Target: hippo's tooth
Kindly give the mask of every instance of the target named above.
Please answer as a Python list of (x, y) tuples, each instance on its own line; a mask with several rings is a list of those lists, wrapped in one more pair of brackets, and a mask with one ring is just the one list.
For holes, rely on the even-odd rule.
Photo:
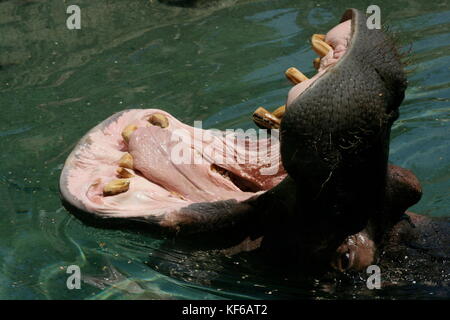
[(133, 169), (133, 158), (130, 153), (126, 153), (120, 158), (119, 162), (119, 166), (123, 168)]
[(262, 107), (259, 107), (253, 114), (253, 120), (258, 126), (262, 128), (273, 129), (278, 129), (280, 126), (280, 120), (267, 110)]
[(313, 60), (313, 64), (314, 68), (318, 70), (320, 67), (321, 58), (317, 58)]
[(304, 74), (294, 67), (291, 67), (285, 71), (285, 75), (293, 84), (297, 84), (309, 79), (304, 75)]
[(312, 38), (319, 40), (325, 41), (326, 35), (324, 34), (313, 34)]
[(164, 115), (159, 113), (155, 113), (151, 115), (148, 120), (151, 124), (158, 126), (162, 128), (165, 128), (169, 126), (169, 122), (167, 117)]
[(128, 143), (131, 135), (138, 127), (135, 125), (131, 124), (131, 125), (126, 126), (122, 132), (122, 136), (124, 140)]
[(311, 39), (312, 47), (315, 52), (321, 57), (325, 56), (331, 49), (332, 51), (332, 47), (326, 43), (326, 42), (321, 39), (320, 35), (314, 34)]
[(272, 112), (272, 115), (280, 119), (283, 118), (284, 115), (286, 110), (286, 106), (284, 105), (277, 108), (277, 109)]
[(171, 195), (177, 198), (184, 200), (186, 200), (186, 198), (182, 195), (179, 193), (175, 191), (170, 191)]
[(103, 191), (103, 195), (106, 196), (111, 196), (119, 194), (128, 191), (130, 183), (131, 182), (127, 179), (117, 179), (110, 182), (104, 186)]
[(121, 178), (131, 178), (135, 176), (131, 173), (131, 172), (126, 169), (122, 167), (121, 167), (116, 170), (117, 174), (118, 177)]

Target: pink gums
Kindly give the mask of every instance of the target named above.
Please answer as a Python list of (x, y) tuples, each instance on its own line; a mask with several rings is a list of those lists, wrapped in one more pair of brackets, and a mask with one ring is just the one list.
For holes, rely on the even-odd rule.
[(303, 92), (309, 87), (330, 68), (335, 65), (338, 61), (345, 53), (347, 51), (349, 42), (351, 38), (351, 19), (341, 23), (330, 30), (326, 35), (325, 42), (333, 48), (321, 59), (320, 66), (316, 75), (311, 78), (300, 83), (291, 88), (288, 94), (287, 103), (287, 107)]

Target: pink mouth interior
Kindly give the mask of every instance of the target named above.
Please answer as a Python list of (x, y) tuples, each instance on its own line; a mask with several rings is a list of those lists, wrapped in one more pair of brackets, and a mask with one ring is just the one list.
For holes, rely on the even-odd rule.
[[(83, 204), (88, 211), (119, 217), (158, 215), (178, 210), (194, 202), (211, 202), (221, 200), (234, 199), (241, 201), (275, 186), (286, 176), (282, 167), (277, 145), (273, 146), (272, 152), (268, 151), (272, 140), (264, 139), (248, 141), (237, 139), (234, 133), (213, 136), (210, 131), (191, 127), (182, 123), (164, 111), (153, 109), (148, 110), (130, 110), (125, 112), (113, 122), (101, 129), (90, 132), (85, 143), (79, 146), (66, 162), (67, 178), (67, 189), (72, 196)], [(118, 178), (116, 171), (119, 167), (119, 160), (128, 151), (133, 157), (135, 170), (130, 170), (135, 176), (130, 179), (129, 191), (112, 196), (103, 196), (103, 187), (109, 182)], [(169, 119), (169, 126), (165, 129), (150, 124), (147, 120), (154, 113), (164, 114)], [(128, 146), (124, 141), (121, 134), (124, 128), (131, 124), (137, 125), (138, 129), (132, 133)], [(173, 154), (191, 154), (191, 157), (181, 159)], [(264, 169), (274, 169), (275, 174), (264, 174)]]
[(287, 102), (287, 107), (303, 92), (308, 88), (319, 78), (333, 66), (338, 62), (341, 57), (345, 54), (348, 48), (351, 37), (351, 20), (347, 20), (332, 28), (326, 35), (325, 42), (330, 45), (332, 49), (321, 59), (320, 66), (317, 73), (313, 77), (298, 84), (291, 88), (288, 95)]

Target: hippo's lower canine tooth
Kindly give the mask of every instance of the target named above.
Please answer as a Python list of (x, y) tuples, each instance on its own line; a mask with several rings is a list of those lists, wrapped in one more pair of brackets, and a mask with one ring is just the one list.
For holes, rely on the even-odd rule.
[(122, 132), (122, 136), (124, 140), (128, 143), (131, 135), (138, 127), (135, 125), (127, 125)]
[(325, 56), (331, 49), (332, 51), (332, 47), (326, 43), (323, 39), (321, 39), (320, 35), (314, 34), (311, 39), (312, 47), (315, 52), (321, 57)]
[(278, 129), (280, 126), (280, 120), (267, 110), (262, 107), (259, 107), (253, 114), (253, 121), (261, 128), (274, 129)]
[(158, 113), (154, 113), (156, 114), (152, 114), (148, 120), (151, 124), (158, 126), (162, 128), (165, 128), (169, 126), (169, 122), (166, 116), (162, 114)]
[(170, 191), (171, 195), (173, 195), (173, 196), (183, 200), (185, 200), (185, 197), (180, 194), (179, 193), (174, 191)]
[(297, 84), (309, 79), (306, 76), (297, 69), (295, 67), (291, 67), (285, 71), (285, 75), (293, 84)]
[(312, 38), (319, 40), (325, 41), (326, 35), (324, 34), (313, 34)]
[(103, 191), (103, 195), (106, 196), (111, 196), (119, 194), (128, 191), (130, 183), (131, 182), (127, 179), (117, 179), (110, 182), (104, 186)]
[(284, 105), (277, 108), (277, 109), (272, 112), (272, 115), (280, 119), (283, 118), (284, 114), (286, 110), (286, 106)]
[(133, 169), (133, 158), (130, 153), (126, 153), (120, 158), (119, 162), (119, 166), (123, 168)]
[(122, 167), (120, 167), (116, 170), (118, 178), (131, 178), (135, 176), (131, 173), (131, 172), (126, 169)]

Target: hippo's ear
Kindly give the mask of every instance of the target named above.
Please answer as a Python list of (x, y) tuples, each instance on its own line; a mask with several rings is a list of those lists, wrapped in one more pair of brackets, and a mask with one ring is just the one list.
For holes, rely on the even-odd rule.
[(419, 202), (422, 195), (422, 189), (419, 181), (412, 171), (390, 164), (388, 167), (387, 177), (386, 194), (387, 200), (390, 208), (390, 212), (394, 215), (391, 219), (395, 220), (399, 217), (410, 207)]

